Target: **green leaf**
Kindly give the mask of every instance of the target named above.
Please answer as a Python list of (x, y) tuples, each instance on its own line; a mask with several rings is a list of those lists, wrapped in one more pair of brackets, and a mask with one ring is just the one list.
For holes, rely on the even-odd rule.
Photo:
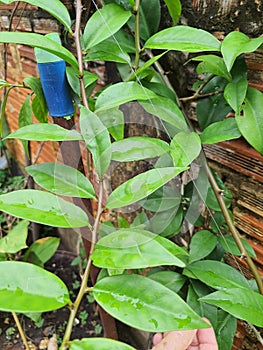
[(157, 139), (148, 137), (138, 136), (133, 136), (135, 137), (130, 137), (114, 143), (112, 145), (112, 159), (121, 162), (133, 161), (150, 158), (154, 158), (159, 156), (165, 153), (169, 152), (169, 145), (164, 141)]
[(24, 102), (20, 111), (19, 117), (18, 121), (19, 127), (20, 128), (24, 126), (32, 124), (32, 110), (30, 102), (30, 95), (27, 95), (27, 96)]
[(34, 242), (33, 243), (26, 252), (24, 256), (23, 260), (34, 264), (43, 267), (46, 262), (53, 256), (57, 249), (59, 245), (60, 241), (60, 239), (55, 237), (46, 237), (39, 239)]
[(160, 212), (158, 212), (150, 219), (149, 226), (151, 231), (164, 237), (171, 237), (179, 233), (181, 229), (182, 225), (183, 217), (183, 212), (181, 207), (174, 207), (172, 209)]
[(183, 131), (187, 131), (188, 129), (186, 122), (182, 113), (178, 106), (171, 100), (167, 98), (163, 97), (159, 97), (155, 96), (157, 97), (150, 100), (152, 101), (139, 101), (140, 105), (149, 113), (170, 124), (177, 128), (178, 130)]
[(178, 208), (181, 202), (181, 195), (178, 189), (170, 186), (164, 186), (151, 194), (145, 200), (141, 202), (142, 207), (147, 210), (153, 212), (158, 212), (166, 211), (172, 208)]
[(174, 330), (182, 330), (200, 328), (207, 328), (208, 326), (178, 295), (159, 283), (145, 277), (138, 275), (118, 275), (104, 278), (95, 284), (93, 291), (96, 301), (110, 314), (114, 317), (131, 326), (137, 328), (150, 332), (160, 332)]
[(197, 66), (196, 70), (198, 74), (208, 73), (222, 77), (229, 81), (233, 80), (232, 79), (231, 75), (227, 70), (226, 66), (222, 58), (218, 56), (214, 55), (203, 55), (192, 58), (193, 61), (203, 61)]
[(237, 31), (233, 31), (228, 34), (223, 41), (221, 45), (221, 51), (228, 70), (229, 71), (230, 71), (234, 63), (234, 62), (238, 56), (244, 53), (249, 53), (254, 51), (260, 47), (263, 42), (263, 37), (261, 36), (255, 39), (251, 39), (243, 33)]
[(237, 126), (236, 120), (233, 118), (227, 118), (225, 120), (213, 123), (204, 129), (204, 130), (200, 136), (200, 137), (202, 144), (211, 144), (228, 140), (239, 138), (241, 134)]
[(106, 172), (110, 164), (111, 158), (111, 143), (109, 133), (107, 129), (100, 120), (97, 115), (86, 108), (81, 106), (80, 113), (80, 129), (87, 147), (92, 155), (95, 167), (100, 177)]
[(69, 166), (63, 164), (57, 163), (52, 163), (46, 162), (46, 163), (36, 165), (32, 165), (25, 168), (29, 175), (31, 175), (36, 183), (43, 188), (51, 192), (65, 196), (85, 198), (95, 198), (95, 195), (93, 187), (89, 180), (79, 171)]
[(68, 130), (61, 127), (55, 124), (41, 123), (37, 123), (39, 124), (34, 124), (23, 127), (8, 135), (5, 139), (16, 138), (24, 140), (41, 141), (82, 141), (83, 139), (81, 135), (77, 131), (73, 130)]
[(157, 271), (159, 272), (152, 273), (147, 277), (163, 285), (176, 293), (180, 291), (186, 281), (185, 277), (179, 273), (172, 271)]
[(29, 222), (25, 221), (21, 221), (9, 231), (7, 235), (0, 239), (0, 253), (10, 254), (14, 254), (23, 249), (27, 247), (26, 242), (28, 234), (28, 228)]
[(94, 253), (92, 254), (92, 258), (94, 265), (103, 268), (112, 268), (135, 269), (161, 265), (173, 265), (183, 267), (185, 266), (181, 259), (176, 256), (181, 255), (186, 255), (187, 253), (183, 249), (172, 242), (164, 238), (145, 230), (124, 228), (109, 234), (99, 240), (95, 247)]
[(88, 54), (85, 58), (84, 60), (87, 61), (95, 61), (99, 60), (117, 62), (119, 63), (130, 64), (130, 57), (127, 52), (123, 49), (121, 43), (119, 43), (116, 38), (116, 42), (114, 41), (110, 38), (109, 38), (95, 46), (90, 49), (89, 48)]
[(217, 338), (217, 342), (220, 350), (231, 350), (233, 345), (233, 342), (237, 327), (237, 321), (235, 317), (234, 317), (222, 310), (218, 310), (217, 315), (218, 315), (217, 320), (217, 327), (216, 325), (215, 331)]
[(79, 72), (78, 64), (77, 60), (71, 52), (62, 46), (58, 44), (54, 41), (42, 35), (34, 33), (12, 32), (0, 32), (0, 43), (11, 43), (22, 44), (34, 47), (37, 47), (52, 53), (63, 59), (71, 65)]
[[(49, 13), (59, 21), (60, 21), (67, 30), (71, 33), (72, 33), (71, 26), (71, 20), (67, 9), (63, 3), (61, 1), (57, 0), (52, 0), (52, 2), (47, 3), (47, 1), (45, 0), (20, 0), (21, 2), (25, 2), (34, 6), (40, 7)], [(16, 2), (15, 0), (2, 0), (1, 2), (6, 4), (10, 4)]]
[[(33, 120), (33, 114), (32, 110), (31, 103), (30, 95), (28, 95), (25, 100), (20, 110), (18, 122), (19, 129), (20, 128), (27, 125), (31, 125)], [(28, 150), (28, 141), (24, 140), (22, 143), (26, 153), (29, 158), (30, 158)]]
[(236, 116), (237, 125), (242, 135), (259, 153), (263, 154), (263, 120), (262, 115), (263, 97), (263, 93), (256, 89), (252, 88), (248, 88), (247, 94), (243, 108), (244, 116)]
[(208, 97), (199, 99), (197, 105), (196, 109), (196, 113), (199, 125), (202, 131), (204, 129), (212, 123), (224, 120), (228, 113), (232, 111), (231, 107), (229, 105), (226, 101), (221, 91), (223, 91), (228, 81), (221, 77), (217, 76), (210, 81), (205, 86), (202, 91), (203, 94), (216, 93), (216, 94)]
[[(230, 253), (234, 255), (240, 256), (242, 255), (240, 251), (235, 242), (234, 238), (230, 235), (223, 235), (218, 238), (218, 240), (220, 244), (225, 251)], [(254, 250), (251, 246), (245, 239), (241, 239), (241, 240), (247, 251), (251, 257), (257, 258)]]
[(189, 263), (199, 260), (207, 256), (213, 251), (216, 246), (217, 242), (217, 237), (207, 230), (201, 230), (193, 235), (193, 236), (190, 243), (189, 259)]
[(112, 3), (104, 6), (100, 9), (95, 12), (88, 21), (85, 28), (83, 36), (84, 46), (85, 50), (88, 50), (101, 42), (111, 36), (119, 30), (128, 20), (131, 16), (131, 12), (125, 10), (120, 6), (116, 4)]
[(234, 82), (227, 84), (224, 91), (224, 96), (226, 100), (233, 109), (235, 111), (236, 115), (239, 115), (242, 109), (242, 105), (246, 96), (248, 86), (248, 82), (247, 79), (242, 79), (241, 77), (241, 79), (234, 83)]
[(12, 85), (6, 81), (7, 80), (1, 79), (0, 80), (0, 89), (7, 87), (10, 87)]
[(130, 80), (135, 80), (139, 78), (142, 73), (150, 67), (156, 62), (163, 56), (168, 52), (166, 51), (159, 55), (153, 57), (144, 63), (137, 69), (135, 73), (133, 73), (129, 79)]
[(24, 219), (56, 227), (74, 228), (86, 226), (89, 226), (88, 218), (82, 209), (50, 193), (36, 190), (28, 190), (23, 190), (15, 191), (0, 195), (0, 210), (1, 210), (11, 215)]
[(28, 263), (13, 261), (7, 261), (5, 262), (0, 262), (0, 273), (1, 277), (0, 282), (0, 310), (11, 312), (19, 312), (23, 313), (28, 312), (41, 312), (54, 310), (71, 303), (67, 288), (63, 282), (55, 275), (37, 266)]
[(45, 99), (40, 81), (38, 78), (32, 76), (30, 77), (26, 77), (23, 81), (24, 84), (30, 87), (33, 92), (34, 92), (35, 96), (32, 103), (32, 107), (35, 117), (41, 122), (47, 122), (48, 108), (46, 104), (46, 100)]
[(104, 110), (97, 112), (96, 113), (102, 122), (107, 128), (112, 137), (117, 141), (123, 139), (124, 133), (124, 115), (122, 111), (120, 111), (118, 107), (114, 107), (114, 108), (108, 110)]
[(87, 349), (92, 350), (135, 350), (134, 348), (124, 343), (115, 340), (103, 338), (90, 338), (86, 339), (84, 338), (80, 340), (74, 340), (70, 342), (70, 350), (83, 350)]
[(121, 82), (108, 87), (104, 90), (99, 96), (96, 102), (96, 112), (99, 111), (113, 108), (125, 103), (130, 102), (136, 100), (147, 100), (157, 97), (152, 91), (147, 89), (140, 85), (136, 82)]
[(200, 153), (201, 149), (201, 142), (200, 138), (197, 133), (193, 132), (178, 132), (172, 140), (170, 146), (170, 150), (173, 161), (175, 166), (184, 167), (188, 166), (195, 158), (197, 158)]
[(122, 184), (113, 191), (108, 198), (106, 205), (107, 209), (112, 209), (122, 207), (136, 202), (152, 193), (176, 176), (187, 168), (177, 168), (169, 167), (167, 168), (152, 169), (136, 176), (132, 178), (126, 182)]
[(145, 44), (145, 48), (157, 49), (172, 50), (177, 50), (190, 52), (213, 51), (220, 51), (220, 42), (211, 34), (201, 29), (197, 29), (189, 26), (184, 26), (180, 25), (175, 27), (168, 28), (161, 31), (149, 38)]
[(176, 25), (178, 22), (181, 15), (182, 9), (181, 1), (179, 0), (164, 0), (165, 3), (168, 9), (170, 15), (173, 21), (173, 25)]
[(249, 288), (248, 282), (244, 276), (239, 272), (232, 267), (226, 264), (217, 261), (203, 260), (205, 261), (200, 261), (192, 263), (192, 264), (187, 266), (185, 270), (185, 274), (188, 271), (204, 283), (216, 289), (223, 290), (231, 288)]
[(236, 287), (230, 289), (218, 291), (201, 298), (200, 300), (207, 303), (214, 305), (221, 308), (237, 318), (244, 320), (254, 325), (259, 327), (263, 327), (263, 296), (249, 289), (245, 289)]
[[(159, 0), (151, 0), (150, 2), (147, 0), (142, 0), (140, 4), (139, 11), (139, 18), (140, 36), (143, 40), (147, 40), (149, 37), (157, 32), (159, 27), (161, 15), (160, 7), (160, 3)], [(134, 33), (135, 31), (135, 17), (133, 16), (128, 23), (129, 26)]]

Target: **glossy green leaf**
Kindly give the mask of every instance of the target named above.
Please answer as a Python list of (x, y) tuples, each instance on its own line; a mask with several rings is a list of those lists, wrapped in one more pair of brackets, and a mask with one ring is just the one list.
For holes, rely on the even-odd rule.
[(181, 15), (182, 9), (181, 1), (179, 0), (164, 0), (165, 3), (168, 9), (170, 15), (173, 21), (173, 25), (175, 25), (177, 24), (179, 19)]
[(92, 258), (94, 265), (103, 268), (117, 268), (131, 269), (144, 268), (152, 266), (167, 265), (173, 265), (183, 267), (185, 266), (181, 259), (176, 256), (181, 255), (186, 255), (187, 253), (183, 249), (172, 242), (164, 238), (145, 230), (124, 228), (114, 232), (100, 239), (95, 248)]
[(84, 211), (75, 205), (60, 198), (50, 193), (36, 190), (19, 190), (0, 195), (0, 210), (1, 210), (11, 215), (24, 219), (56, 227), (74, 228), (86, 226), (89, 226), (88, 218)]
[(34, 264), (43, 267), (46, 262), (54, 255), (59, 245), (60, 241), (60, 239), (56, 237), (45, 237), (40, 239), (39, 239), (34, 242), (33, 243), (26, 252), (23, 258), (23, 260)]
[(164, 141), (154, 138), (139, 136), (133, 136), (135, 137), (130, 137), (114, 143), (112, 145), (112, 159), (121, 162), (133, 161), (150, 158), (154, 158), (159, 156), (165, 153), (169, 152), (169, 145)]
[(62, 46), (58, 44), (54, 41), (42, 35), (34, 33), (12, 32), (0, 32), (0, 43), (11, 43), (22, 44), (34, 47), (37, 47), (52, 53), (63, 59), (68, 63), (74, 67), (79, 72), (78, 64), (77, 60), (71, 52)]
[(44, 95), (40, 81), (38, 78), (32, 76), (30, 77), (26, 77), (23, 81), (24, 84), (30, 87), (33, 92), (34, 92), (35, 96), (32, 103), (32, 107), (35, 117), (41, 122), (47, 122), (48, 109)]
[(217, 336), (217, 342), (220, 350), (231, 350), (233, 345), (233, 342), (237, 327), (237, 319), (231, 315), (222, 310), (218, 310), (217, 315), (217, 324), (215, 328), (216, 338)]
[[(57, 0), (52, 0), (52, 2), (48, 2), (45, 0), (21, 0), (19, 1), (23, 2), (39, 7), (43, 9), (49, 13), (59, 21), (60, 21), (67, 30), (72, 33), (71, 26), (71, 20), (67, 9), (65, 6), (61, 1)], [(9, 4), (16, 2), (15, 0), (2, 0), (2, 3)]]
[(111, 158), (111, 144), (110, 137), (109, 133), (107, 129), (100, 120), (97, 115), (86, 108), (81, 106), (80, 113), (80, 129), (87, 147), (91, 153), (93, 158), (94, 164), (99, 176), (102, 176), (107, 170), (110, 164)]
[[(143, 0), (140, 2), (139, 13), (139, 20), (140, 36), (143, 40), (147, 40), (149, 37), (157, 32), (159, 27), (161, 15), (160, 6), (159, 0), (151, 0), (150, 2), (147, 0)], [(135, 32), (135, 18), (134, 16), (129, 20), (128, 24), (132, 31)]]
[(164, 237), (171, 237), (179, 233), (181, 229), (182, 225), (183, 217), (183, 211), (181, 207), (174, 207), (172, 209), (160, 212), (158, 212), (151, 218), (149, 222), (149, 226), (151, 231)]
[(189, 26), (184, 26), (180, 25), (175, 27), (168, 28), (161, 31), (149, 38), (145, 44), (145, 48), (157, 49), (172, 50), (177, 50), (190, 52), (213, 51), (220, 51), (220, 42), (211, 34), (201, 29), (194, 28)]
[(148, 275), (148, 279), (149, 278), (163, 285), (176, 293), (180, 291), (186, 281), (186, 279), (182, 274), (172, 271), (159, 271)]
[(236, 270), (232, 267), (218, 261), (203, 260), (205, 261), (201, 261), (195, 262), (187, 266), (185, 270), (185, 275), (188, 271), (193, 275), (207, 285), (219, 290), (223, 289), (234, 288), (249, 288), (249, 285), (246, 279), (240, 272)]
[(216, 246), (217, 242), (217, 237), (207, 230), (201, 230), (193, 235), (193, 236), (190, 243), (189, 259), (189, 263), (199, 260), (207, 256), (213, 251)]
[(95, 61), (99, 60), (115, 62), (127, 64), (127, 63), (130, 64), (130, 57), (126, 51), (122, 47), (121, 43), (118, 42), (117, 39), (114, 42), (110, 37), (102, 42), (95, 46), (90, 49), (89, 50), (87, 56), (85, 57), (85, 61)]
[(136, 100), (146, 100), (151, 99), (157, 97), (152, 91), (147, 89), (140, 85), (136, 82), (121, 82), (108, 87), (104, 90), (99, 96), (96, 102), (96, 110), (99, 111), (113, 108), (125, 103), (130, 102)]
[[(80, 96), (80, 85), (79, 74), (71, 67), (66, 67), (66, 69), (67, 79), (71, 88), (77, 95), (78, 96)], [(83, 77), (87, 95), (89, 95), (89, 89), (86, 89), (91, 87), (93, 91), (93, 86), (96, 82), (98, 80), (98, 76), (97, 75), (87, 71), (84, 71), (84, 77)]]
[(246, 35), (245, 34), (238, 31), (233, 31), (228, 34), (223, 41), (221, 47), (221, 51), (228, 70), (229, 71), (230, 71), (234, 63), (234, 62), (238, 56), (244, 53), (249, 53), (254, 51), (258, 48), (260, 47), (263, 42), (263, 37), (261, 36), (257, 38), (253, 39), (251, 39)]
[(130, 80), (134, 80), (138, 79), (145, 70), (149, 68), (156, 62), (164, 55), (168, 52), (163, 52), (162, 54), (158, 55), (155, 56), (150, 59), (144, 63), (137, 69), (135, 73), (133, 73), (129, 79)]
[[(220, 244), (225, 251), (235, 255), (240, 256), (242, 255), (234, 240), (234, 238), (230, 235), (223, 235), (218, 238), (218, 240)], [(241, 239), (244, 246), (251, 257), (257, 258), (254, 250), (250, 244), (244, 239)]]
[(124, 115), (122, 111), (117, 107), (107, 110), (103, 110), (99, 112), (96, 112), (96, 113), (102, 122), (107, 128), (112, 137), (117, 141), (123, 139), (124, 135)]
[(233, 80), (232, 79), (231, 75), (227, 70), (226, 66), (222, 58), (218, 56), (214, 55), (203, 55), (192, 58), (193, 61), (202, 61), (202, 62), (198, 64), (196, 70), (198, 74), (208, 73), (222, 77), (229, 81)]
[(57, 163), (51, 163), (47, 162), (42, 164), (28, 166), (26, 169), (27, 173), (32, 176), (34, 180), (38, 185), (47, 190), (51, 192), (65, 196), (85, 198), (95, 198), (95, 195), (93, 187), (89, 180), (82, 173), (75, 169), (69, 166), (63, 164)]
[(90, 338), (86, 339), (84, 338), (80, 340), (74, 340), (70, 342), (70, 346), (69, 349), (72, 350), (83, 350), (87, 349), (92, 350), (135, 350), (134, 348), (124, 343), (115, 340), (103, 338)]
[(181, 195), (178, 189), (170, 186), (164, 186), (151, 194), (145, 200), (141, 202), (142, 207), (147, 210), (153, 212), (159, 212), (166, 211), (172, 208), (178, 207), (180, 205), (181, 201)]
[(196, 113), (199, 125), (202, 131), (203, 130), (212, 123), (224, 120), (228, 113), (232, 111), (232, 109), (224, 98), (223, 91), (228, 82), (222, 77), (216, 76), (206, 84), (202, 91), (202, 94), (217, 93), (208, 97), (199, 99), (197, 103), (196, 109)]
[(244, 116), (236, 116), (237, 125), (242, 135), (259, 153), (263, 154), (263, 120), (262, 115), (263, 97), (263, 93), (256, 89), (252, 88), (248, 88), (247, 94), (243, 108)]
[(227, 118), (225, 120), (213, 123), (206, 127), (200, 136), (200, 137), (202, 144), (213, 144), (215, 143), (238, 138), (242, 135), (241, 134), (237, 126), (236, 120), (233, 118)]
[(110, 314), (114, 317), (131, 326), (140, 329), (151, 332), (160, 332), (174, 330), (182, 330), (200, 328), (206, 328), (207, 324), (196, 314), (188, 306), (178, 295), (159, 283), (145, 277), (138, 275), (121, 275), (102, 278), (93, 288), (94, 297), (99, 304)]
[(18, 123), (20, 128), (25, 126), (28, 125), (32, 124), (32, 120), (33, 118), (32, 113), (32, 109), (31, 104), (30, 95), (28, 95), (25, 100), (21, 108), (19, 115)]
[[(18, 124), (19, 128), (20, 128), (27, 125), (31, 125), (33, 121), (33, 114), (31, 104), (31, 99), (30, 95), (28, 95), (23, 103), (19, 113)], [(27, 140), (23, 140), (22, 143), (25, 151), (28, 157), (30, 158), (28, 150), (28, 142)]]
[(39, 124), (34, 124), (23, 127), (8, 135), (6, 139), (12, 138), (16, 138), (24, 140), (41, 141), (82, 141), (83, 139), (81, 135), (77, 131), (73, 130), (68, 130), (63, 128), (58, 125), (54, 124), (42, 123), (37, 123)]
[(214, 305), (221, 308), (237, 318), (244, 320), (254, 325), (259, 327), (263, 327), (263, 296), (249, 289), (245, 289), (236, 287), (231, 289), (223, 290), (218, 291), (201, 298), (200, 300), (207, 303)]
[(103, 8), (99, 9), (91, 16), (86, 25), (83, 36), (84, 47), (86, 51), (87, 50), (93, 47), (114, 34), (126, 23), (131, 16), (131, 12), (125, 10), (120, 6), (113, 3), (103, 6)]
[(67, 288), (63, 282), (55, 275), (37, 266), (28, 263), (13, 261), (8, 261), (4, 262), (0, 262), (0, 273), (1, 277), (0, 282), (0, 310), (11, 312), (41, 312), (53, 310), (60, 308), (68, 304), (71, 304)]
[(236, 115), (239, 115), (241, 110), (242, 110), (242, 105), (246, 96), (248, 86), (248, 82), (247, 79), (241, 79), (236, 82), (229, 83), (225, 88), (224, 92), (224, 96), (226, 100), (236, 113)]
[(9, 231), (8, 234), (0, 239), (0, 253), (10, 254), (14, 254), (23, 249), (27, 247), (26, 240), (27, 240), (28, 232), (28, 228), (29, 222), (27, 221), (21, 221)]
[(163, 97), (157, 97), (152, 99), (150, 100), (152, 101), (139, 101), (139, 102), (144, 109), (149, 113), (170, 124), (177, 128), (179, 130), (183, 131), (187, 131), (188, 129), (186, 122), (182, 113), (178, 106), (171, 100), (167, 98)]
[(113, 191), (108, 198), (106, 205), (107, 209), (112, 209), (122, 207), (136, 202), (149, 195), (155, 191), (173, 178), (186, 169), (187, 168), (176, 168), (170, 167), (166, 168), (152, 169), (134, 177), (122, 184)]
[(184, 167), (188, 166), (195, 158), (197, 158), (200, 153), (201, 149), (201, 142), (200, 138), (197, 133), (193, 132), (181, 132), (177, 134), (172, 140), (170, 146), (170, 152), (175, 166)]

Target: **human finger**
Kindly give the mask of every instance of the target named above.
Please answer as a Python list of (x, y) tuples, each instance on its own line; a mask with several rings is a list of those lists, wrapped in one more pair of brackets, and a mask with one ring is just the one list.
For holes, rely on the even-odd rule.
[(188, 347), (192, 342), (195, 336), (197, 331), (195, 330), (187, 330), (185, 331), (173, 331), (166, 334), (164, 338), (156, 345), (154, 347), (152, 350), (186, 350)]

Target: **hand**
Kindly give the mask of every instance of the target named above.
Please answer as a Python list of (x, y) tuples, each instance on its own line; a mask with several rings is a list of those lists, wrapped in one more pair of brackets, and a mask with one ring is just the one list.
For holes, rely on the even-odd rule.
[[(216, 340), (213, 328), (207, 328), (203, 329), (194, 330), (178, 331), (173, 331), (162, 334), (160, 333), (155, 334), (153, 341), (154, 346), (152, 350), (218, 350), (218, 346)], [(206, 320), (208, 323), (210, 321)]]

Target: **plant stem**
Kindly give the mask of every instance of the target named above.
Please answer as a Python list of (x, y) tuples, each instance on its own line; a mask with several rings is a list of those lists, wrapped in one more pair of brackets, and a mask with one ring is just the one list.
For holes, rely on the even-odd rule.
[(81, 0), (76, 0), (75, 4), (76, 10), (76, 19), (75, 30), (74, 35), (77, 53), (78, 62), (80, 74), (79, 78), (80, 80), (80, 85), (83, 104), (86, 108), (89, 108), (85, 89), (84, 78), (84, 73), (83, 60), (81, 44), (80, 40), (81, 24), (81, 20), (83, 8)]
[(230, 231), (240, 251), (242, 256), (246, 261), (248, 266), (249, 266), (250, 270), (255, 278), (258, 288), (260, 293), (263, 294), (263, 283), (260, 275), (253, 261), (249, 255), (242, 241), (239, 233), (235, 227), (233, 222), (229, 214), (228, 210), (226, 206), (223, 198), (222, 191), (218, 186), (214, 177), (206, 161), (205, 164), (205, 170), (212, 188), (215, 194), (223, 214)]
[(136, 49), (135, 56), (134, 68), (135, 72), (137, 70), (139, 65), (140, 51), (141, 51), (140, 44), (140, 0), (136, 0), (135, 3), (135, 51)]
[[(70, 315), (68, 321), (64, 336), (60, 349), (61, 350), (67, 349), (70, 338), (74, 324), (74, 322), (79, 306), (84, 295), (90, 290), (87, 286), (91, 268), (92, 262), (91, 258), (89, 257), (85, 271), (82, 280), (79, 292), (73, 305), (71, 309)], [(90, 256), (94, 249), (97, 238), (100, 220), (101, 215), (103, 211), (102, 207), (103, 191), (103, 180), (101, 180), (99, 184), (98, 208), (97, 213), (92, 231), (92, 239), (90, 251)]]
[(20, 335), (26, 350), (30, 350), (30, 348), (27, 341), (26, 337), (20, 322), (18, 318), (16, 313), (14, 312), (12, 312), (12, 315), (14, 319)]

